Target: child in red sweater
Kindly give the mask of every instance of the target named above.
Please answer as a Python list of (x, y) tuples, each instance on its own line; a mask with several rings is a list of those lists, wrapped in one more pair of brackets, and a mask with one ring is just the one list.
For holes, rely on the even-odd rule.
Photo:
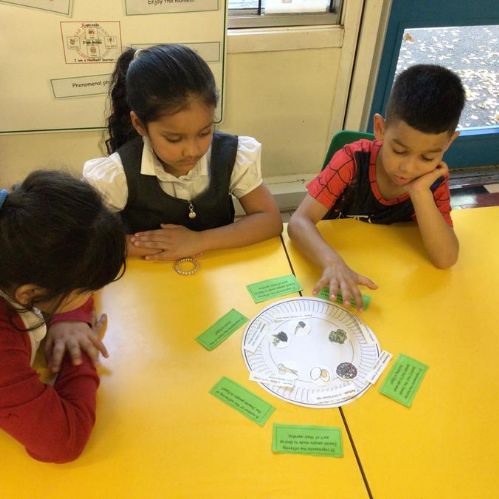
[[(91, 358), (79, 349), (88, 350), (98, 345), (98, 325), (93, 318), (92, 292), (113, 281), (123, 268), (126, 243), (120, 221), (105, 208), (99, 196), (92, 187), (61, 172), (38, 171), (31, 174), (10, 192), (0, 189), (0, 328), (0, 427), (24, 445), (31, 456), (39, 460), (60, 463), (75, 459), (82, 452), (94, 424), (96, 395), (99, 380)], [(58, 376), (52, 386), (42, 383), (32, 365), (39, 343), (47, 335), (48, 343), (60, 354), (65, 349), (74, 351), (63, 357)], [(88, 339), (74, 341), (70, 327), (83, 323), (88, 333)], [(79, 360), (73, 363), (71, 357)]]

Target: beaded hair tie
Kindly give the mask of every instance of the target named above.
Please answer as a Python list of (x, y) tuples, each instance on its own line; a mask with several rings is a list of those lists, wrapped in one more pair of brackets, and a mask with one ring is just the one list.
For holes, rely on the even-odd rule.
[(174, 265), (174, 269), (178, 274), (186, 276), (192, 275), (198, 271), (200, 266), (199, 262), (195, 258), (191, 257), (182, 258), (175, 261)]

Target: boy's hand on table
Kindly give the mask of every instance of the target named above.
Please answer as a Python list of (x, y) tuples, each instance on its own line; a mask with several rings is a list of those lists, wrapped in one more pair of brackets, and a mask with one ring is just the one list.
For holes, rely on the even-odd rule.
[(358, 285), (364, 285), (374, 290), (378, 287), (374, 282), (365, 276), (357, 273), (345, 264), (341, 259), (325, 268), (321, 277), (312, 291), (315, 296), (323, 287), (329, 287), (331, 300), (336, 301), (338, 292), (341, 293), (344, 305), (350, 305), (351, 300), (354, 301), (358, 310), (362, 310), (363, 306), (362, 297)]
[(104, 334), (107, 323), (107, 317), (104, 313), (98, 318), (94, 315), (92, 328), (87, 323), (78, 321), (65, 321), (57, 322), (48, 328), (47, 337), (45, 345), (45, 353), (49, 369), (53, 372), (58, 372), (65, 352), (68, 351), (72, 359), (73, 366), (81, 364), (81, 352), (85, 351), (95, 365), (98, 365), (99, 351), (106, 359), (109, 355), (107, 349), (101, 340)]
[(429, 191), (434, 182), (443, 176), (447, 176), (449, 172), (448, 166), (445, 162), (441, 162), (435, 169), (430, 172), (423, 175), (413, 180), (405, 186), (408, 193), (411, 196), (423, 191)]
[(181, 225), (169, 224), (162, 224), (161, 229), (137, 233), (132, 236), (131, 241), (134, 246), (142, 249), (155, 250), (159, 252), (143, 257), (147, 260), (163, 261), (166, 260), (176, 260), (180, 258), (193, 256), (203, 252), (201, 232), (193, 231)]

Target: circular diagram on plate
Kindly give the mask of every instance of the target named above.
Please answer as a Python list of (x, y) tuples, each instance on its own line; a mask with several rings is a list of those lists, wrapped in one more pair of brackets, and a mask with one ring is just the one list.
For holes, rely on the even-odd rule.
[(341, 406), (361, 396), (371, 385), (367, 378), (373, 369), (380, 355), (379, 344), (373, 332), (354, 315), (339, 305), (317, 298), (293, 298), (269, 305), (250, 321), (243, 335), (242, 352), (252, 380), (257, 381), (266, 390), (276, 396), (292, 403), (308, 407), (324, 408)]

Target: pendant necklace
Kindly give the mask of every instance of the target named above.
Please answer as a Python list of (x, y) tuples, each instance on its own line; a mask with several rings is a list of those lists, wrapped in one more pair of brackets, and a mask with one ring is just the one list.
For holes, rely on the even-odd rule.
[[(191, 220), (195, 219), (197, 215), (195, 211), (193, 203), (189, 200), (187, 200), (188, 204), (188, 207), (189, 211), (188, 216)], [(175, 183), (173, 182), (171, 183), (173, 190), (173, 196), (178, 199), (176, 189)], [(167, 166), (163, 161), (159, 160), (163, 167), (164, 171), (168, 172)]]
[(189, 214), (188, 215), (190, 219), (192, 219), (196, 218), (197, 215), (194, 209), (194, 207), (191, 201), (189, 201), (189, 207), (188, 205), (189, 210)]
[[(189, 213), (188, 214), (189, 219), (193, 219), (196, 218), (197, 215), (195, 211), (193, 203), (189, 200), (187, 200), (188, 204)], [(175, 183), (172, 183), (174, 197), (178, 199), (176, 190)]]

